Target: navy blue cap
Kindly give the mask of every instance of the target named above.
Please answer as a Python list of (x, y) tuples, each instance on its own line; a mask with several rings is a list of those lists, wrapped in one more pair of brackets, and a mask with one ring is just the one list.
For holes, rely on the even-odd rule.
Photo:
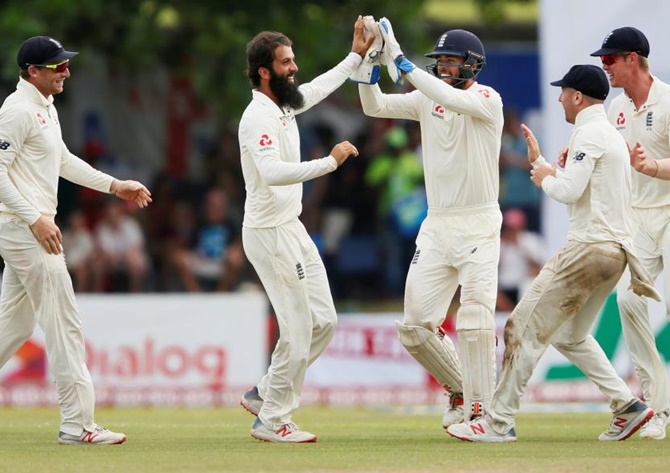
[(587, 96), (601, 100), (605, 100), (609, 92), (609, 82), (605, 73), (600, 67), (593, 65), (574, 65), (561, 80), (549, 83), (553, 86), (568, 87), (581, 92)]
[(603, 41), (601, 49), (591, 53), (591, 56), (600, 56), (619, 53), (620, 52), (635, 52), (641, 56), (648, 57), (650, 52), (650, 48), (649, 43), (645, 35), (639, 30), (633, 27), (624, 27), (615, 29), (608, 34)]
[(26, 69), (30, 65), (38, 65), (60, 63), (73, 57), (79, 53), (77, 52), (66, 51), (59, 41), (47, 36), (36, 36), (28, 39), (21, 45), (17, 55), (17, 63), (20, 69)]

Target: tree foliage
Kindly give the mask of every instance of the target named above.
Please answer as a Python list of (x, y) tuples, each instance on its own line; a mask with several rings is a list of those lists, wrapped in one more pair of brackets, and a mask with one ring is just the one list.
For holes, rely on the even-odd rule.
[[(404, 47), (411, 51), (423, 51), (433, 40), (426, 35), (426, 21), (421, 15), (423, 0), (283, 0), (279, 1), (236, 0), (4, 0), (0, 8), (0, 26), (3, 32), (0, 43), (4, 56), (2, 75), (4, 82), (14, 83), (17, 75), (15, 59), (17, 49), (23, 40), (33, 35), (50, 35), (60, 40), (66, 48), (81, 51), (80, 59), (85, 61), (87, 52), (101, 52), (115, 69), (130, 74), (165, 64), (173, 74), (189, 76), (199, 97), (211, 105), (215, 105), (224, 120), (235, 120), (249, 99), (249, 85), (244, 74), (246, 45), (256, 32), (268, 29), (281, 31), (293, 39), (300, 80), (306, 81), (336, 64), (350, 48), (354, 21), (358, 13), (389, 17)], [(477, 0), (482, 8), (493, 11), (503, 0)]]

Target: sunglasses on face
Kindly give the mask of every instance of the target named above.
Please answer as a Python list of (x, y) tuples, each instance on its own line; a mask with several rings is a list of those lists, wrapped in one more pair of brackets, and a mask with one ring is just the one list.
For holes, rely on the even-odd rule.
[(633, 53), (617, 53), (613, 54), (599, 56), (603, 65), (608, 66), (610, 66), (614, 64), (617, 60), (620, 57), (624, 58), (629, 56), (629, 55)]
[(68, 70), (69, 63), (69, 59), (65, 61), (57, 64), (29, 64), (34, 67), (39, 68), (45, 68), (53, 70), (56, 73), (62, 73)]

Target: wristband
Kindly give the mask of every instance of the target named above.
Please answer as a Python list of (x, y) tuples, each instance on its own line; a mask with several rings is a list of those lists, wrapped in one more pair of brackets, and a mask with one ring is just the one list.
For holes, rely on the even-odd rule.
[(551, 167), (551, 166), (542, 155), (539, 155), (537, 159), (531, 163), (531, 164), (533, 168), (536, 168), (542, 165), (549, 167)]

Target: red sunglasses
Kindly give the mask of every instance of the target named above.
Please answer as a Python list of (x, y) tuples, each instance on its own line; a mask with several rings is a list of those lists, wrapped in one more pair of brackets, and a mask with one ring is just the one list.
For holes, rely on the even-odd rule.
[(628, 57), (628, 56), (633, 53), (628, 52), (630, 53), (618, 53), (599, 56), (603, 65), (608, 66), (608, 67), (614, 64), (617, 60), (617, 58), (621, 57), (623, 58)]
[(29, 64), (31, 65), (38, 68), (47, 68), (52, 70), (56, 73), (62, 73), (68, 70), (69, 62), (69, 60), (67, 60), (63, 62), (58, 64)]

